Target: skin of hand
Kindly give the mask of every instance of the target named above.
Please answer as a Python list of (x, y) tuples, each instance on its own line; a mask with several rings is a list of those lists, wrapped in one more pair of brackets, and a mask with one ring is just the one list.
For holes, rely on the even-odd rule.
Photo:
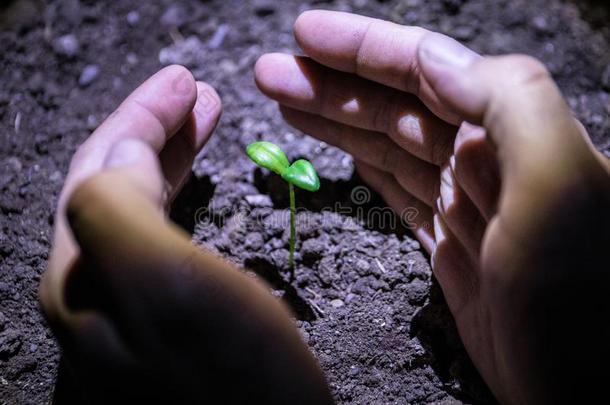
[(63, 350), (54, 403), (272, 403), (331, 404), (332, 400), (319, 366), (300, 338), (287, 309), (271, 296), (267, 287), (249, 277), (228, 263), (192, 245), (189, 236), (165, 219), (164, 210), (186, 180), (195, 157), (214, 129), (221, 113), (221, 103), (218, 94), (207, 84), (195, 81), (189, 71), (179, 66), (171, 66), (160, 71), (135, 90), (75, 153), (59, 202), (53, 251), (40, 290), (42, 308)]
[(603, 370), (610, 359), (608, 346), (610, 305), (607, 297), (609, 276), (606, 251), (610, 244), (610, 167), (607, 160), (593, 148), (582, 125), (576, 121), (543, 64), (530, 57), (517, 55), (482, 57), (448, 37), (416, 27), (409, 27), (353, 14), (316, 10), (303, 13), (294, 24), (295, 37), (306, 56), (267, 53), (259, 59), (254, 70), (257, 84), (264, 93), (278, 102), (287, 123), (353, 155), (360, 176), (382, 195), (399, 214), (410, 208), (418, 211), (413, 232), (431, 256), (433, 271), (442, 289), (468, 353), (498, 400), (504, 403), (567, 403), (595, 396), (605, 390)]

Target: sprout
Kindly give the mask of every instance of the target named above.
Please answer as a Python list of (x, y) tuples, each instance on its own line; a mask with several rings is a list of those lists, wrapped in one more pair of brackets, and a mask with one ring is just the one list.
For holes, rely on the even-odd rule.
[(258, 165), (267, 169), (281, 176), (289, 184), (290, 202), (290, 243), (289, 264), (290, 268), (294, 270), (294, 254), (296, 238), (296, 231), (295, 220), (296, 208), (294, 186), (313, 192), (317, 191), (320, 187), (320, 182), (315, 169), (309, 161), (300, 159), (290, 165), (287, 157), (280, 147), (270, 142), (261, 141), (250, 144), (246, 150), (247, 155)]

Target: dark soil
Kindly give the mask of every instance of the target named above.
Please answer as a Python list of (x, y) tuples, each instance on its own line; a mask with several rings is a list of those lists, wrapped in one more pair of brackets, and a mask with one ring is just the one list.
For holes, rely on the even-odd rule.
[[(58, 348), (39, 311), (36, 289), (48, 257), (56, 201), (73, 151), (137, 84), (164, 65), (173, 62), (189, 65), (196, 77), (214, 84), (223, 98), (225, 112), (215, 136), (193, 166), (195, 175), (174, 206), (173, 217), (193, 233), (195, 241), (249, 268), (271, 284), (275, 293), (294, 308), (299, 329), (324, 369), (338, 403), (491, 402), (491, 398), (465, 355), (439, 290), (431, 276), (428, 259), (410, 235), (392, 225), (389, 217), (367, 219), (360, 214), (382, 203), (361, 186), (348, 155), (302, 135), (282, 122), (275, 105), (256, 91), (252, 75), (253, 62), (265, 51), (297, 50), (290, 32), (298, 12), (315, 7), (351, 11), (446, 32), (483, 53), (525, 52), (545, 61), (575, 112), (589, 130), (596, 146), (610, 156), (610, 39), (607, 11), (593, 3), (572, 3), (556, 0), (515, 0), (269, 1), (121, 1), (105, 2), (69, 0), (59, 1), (19, 0), (40, 9), (0, 17), (0, 118), (0, 404), (47, 404), (51, 399), (59, 356)], [(243, 153), (245, 145), (260, 138), (280, 143), (292, 158), (305, 157), (311, 159), (322, 177), (322, 189), (318, 194), (300, 193), (298, 266), (292, 282), (287, 271), (287, 190), (280, 180), (255, 168)]]

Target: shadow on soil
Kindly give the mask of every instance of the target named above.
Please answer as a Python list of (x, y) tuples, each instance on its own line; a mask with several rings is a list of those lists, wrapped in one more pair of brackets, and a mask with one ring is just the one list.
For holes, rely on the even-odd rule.
[(427, 352), (432, 354), (431, 365), (444, 383), (451, 394), (465, 403), (471, 403), (492, 404), (497, 403), (469, 358), (466, 351), (461, 342), (453, 319), (438, 284), (435, 279), (430, 289), (429, 302), (412, 318), (411, 334), (417, 337)]
[[(197, 210), (202, 207), (207, 207), (211, 198), (214, 195), (215, 187), (211, 182), (209, 177), (198, 178), (193, 175), (181, 191), (172, 205), (170, 216), (171, 220), (177, 224), (187, 232), (192, 235), (197, 221)], [(315, 313), (304, 298), (300, 297), (296, 289), (282, 277), (280, 270), (269, 261), (263, 258), (251, 258), (244, 261), (244, 266), (254, 272), (268, 283), (274, 290), (283, 292), (282, 298), (292, 309), (297, 319), (304, 321), (312, 321), (316, 319)]]
[(196, 223), (196, 214), (198, 209), (202, 207), (207, 207), (209, 202), (213, 195), (215, 190), (215, 184), (214, 186), (208, 176), (199, 178), (194, 175), (192, 175), (172, 204), (170, 212), (170, 219), (186, 231), (189, 235), (193, 234)]
[(316, 316), (313, 310), (306, 300), (300, 296), (298, 292), (290, 282), (285, 281), (281, 275), (280, 270), (269, 261), (261, 257), (245, 259), (244, 266), (254, 272), (268, 283), (276, 291), (283, 291), (282, 299), (292, 310), (298, 320), (311, 322), (315, 320)]
[[(297, 188), (295, 188), (297, 208), (303, 208), (313, 212), (331, 211), (354, 218), (360, 221), (366, 229), (386, 234), (393, 233), (400, 237), (410, 231), (401, 224), (400, 218), (389, 209), (381, 197), (374, 191), (363, 183), (360, 177), (355, 173), (348, 181), (331, 181), (327, 179), (320, 178), (321, 186), (319, 191), (314, 193)], [(256, 169), (254, 176), (254, 184), (261, 193), (269, 195), (276, 209), (289, 209), (289, 198), (288, 187), (285, 181), (275, 174), (265, 175), (260, 169)]]

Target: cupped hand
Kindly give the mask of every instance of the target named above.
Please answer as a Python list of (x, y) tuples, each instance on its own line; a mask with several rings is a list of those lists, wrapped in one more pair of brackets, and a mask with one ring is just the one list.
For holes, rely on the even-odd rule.
[[(582, 394), (582, 390), (600, 381), (593, 365), (608, 360), (607, 340), (609, 328), (595, 317), (610, 313), (609, 303), (602, 298), (606, 292), (609, 275), (603, 268), (603, 249), (610, 246), (610, 172), (608, 163), (590, 144), (583, 127), (574, 118), (545, 67), (533, 58), (516, 55), (484, 58), (444, 35), (352, 14), (314, 10), (301, 15), (294, 25), (295, 36), (306, 56), (267, 53), (258, 60), (255, 71), (257, 84), (264, 93), (277, 101), (288, 124), (352, 154), (361, 177), (377, 190), (398, 213), (417, 210), (413, 232), (431, 256), (434, 274), (439, 281), (463, 341), (473, 361), (499, 400), (512, 403), (562, 402)], [(579, 310), (585, 306), (593, 308), (593, 313)], [(577, 345), (578, 353), (567, 345)]]
[(59, 203), (51, 258), (40, 289), (42, 307), (62, 349), (62, 359), (53, 403), (247, 403), (331, 403), (332, 399), (319, 367), (302, 341), (286, 308), (269, 293), (268, 289), (227, 262), (191, 244), (190, 237), (166, 220), (164, 210), (182, 186), (191, 171), (192, 162), (215, 128), (221, 112), (220, 97), (210, 85), (196, 81), (185, 67), (171, 66), (160, 71), (135, 90), (119, 107), (79, 148), (73, 158)]

